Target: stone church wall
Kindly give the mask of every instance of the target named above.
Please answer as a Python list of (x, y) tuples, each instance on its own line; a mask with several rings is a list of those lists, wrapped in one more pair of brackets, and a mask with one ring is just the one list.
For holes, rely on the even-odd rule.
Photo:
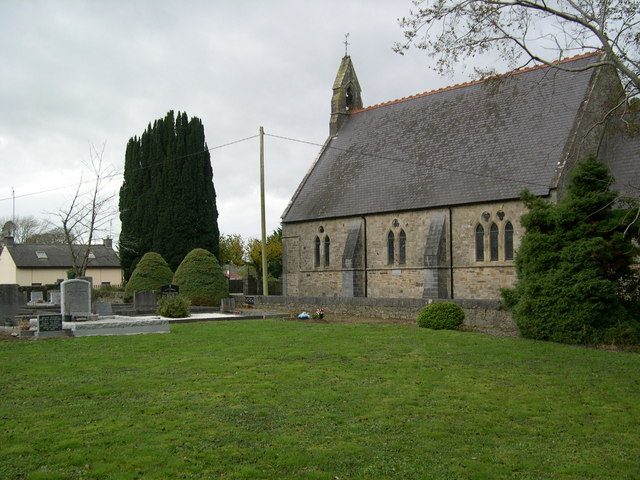
[[(395, 320), (400, 320), (414, 324), (420, 311), (433, 300), (426, 299), (396, 298), (342, 298), (278, 296), (254, 296), (252, 300), (252, 306), (261, 310), (286, 312), (294, 316), (304, 311), (312, 313), (319, 308), (324, 308), (326, 314), (330, 319), (332, 315), (348, 315)], [(452, 301), (459, 305), (465, 312), (464, 325), (473, 329), (492, 333), (518, 335), (518, 329), (513, 321), (511, 313), (503, 308), (499, 300), (474, 300), (456, 299)], [(244, 298), (237, 298), (237, 302), (242, 303)]]
[[(372, 298), (437, 298), (431, 292), (440, 292), (439, 298), (450, 298), (452, 288), (454, 298), (499, 299), (501, 287), (511, 287), (515, 281), (515, 267), (513, 259), (505, 259), (505, 227), (509, 221), (513, 227), (513, 251), (517, 250), (522, 232), (519, 219), (526, 210), (520, 201), (508, 201), (428, 210), (400, 212), (290, 224), (285, 224), (283, 231), (284, 295), (293, 296), (336, 297), (366, 296)], [(491, 260), (489, 233), (492, 223), (498, 227), (498, 260)], [(476, 260), (476, 228), (480, 224), (484, 229), (484, 260)], [(389, 262), (389, 235), (392, 231), (394, 240), (393, 263)], [(329, 239), (329, 264), (326, 265), (325, 238)], [(404, 255), (398, 240), (404, 234)], [(450, 215), (454, 225), (449, 225)]]
[[(500, 298), (500, 289), (504, 287), (510, 287), (515, 283), (516, 277), (514, 260), (506, 260), (504, 247), (505, 243), (505, 226), (509, 221), (514, 229), (513, 246), (514, 253), (518, 249), (523, 231), (520, 222), (520, 218), (527, 210), (521, 201), (510, 201), (463, 206), (452, 208), (453, 226), (452, 232), (454, 249), (453, 256), (454, 298), (466, 298), (485, 299)], [(484, 243), (484, 261), (476, 261), (475, 254), (475, 229), (478, 224), (483, 226), (485, 232)], [(489, 232), (492, 222), (498, 226), (499, 234), (498, 260), (490, 260)]]

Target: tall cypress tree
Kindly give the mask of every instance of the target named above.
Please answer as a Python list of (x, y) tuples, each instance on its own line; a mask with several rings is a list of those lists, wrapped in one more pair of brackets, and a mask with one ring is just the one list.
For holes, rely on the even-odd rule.
[(216, 195), (213, 183), (213, 174), (202, 122), (196, 116), (189, 119), (186, 113), (169, 111), (165, 117), (150, 124), (140, 137), (133, 137), (128, 142), (125, 155), (124, 182), (120, 190), (120, 217), (122, 225), (120, 240), (120, 254), (122, 266), (127, 280), (142, 256), (149, 251), (158, 252), (174, 271), (188, 252), (196, 248), (203, 248), (219, 256), (219, 232), (217, 221)]

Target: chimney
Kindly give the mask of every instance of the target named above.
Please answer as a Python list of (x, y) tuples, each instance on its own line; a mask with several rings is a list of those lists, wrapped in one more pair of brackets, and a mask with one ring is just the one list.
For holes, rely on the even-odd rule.
[(4, 238), (4, 245), (7, 246), (13, 246), (14, 244), (14, 237), (11, 235), (6, 235)]
[(103, 240), (103, 245), (108, 248), (113, 248), (113, 242), (111, 238), (106, 238), (104, 239)]

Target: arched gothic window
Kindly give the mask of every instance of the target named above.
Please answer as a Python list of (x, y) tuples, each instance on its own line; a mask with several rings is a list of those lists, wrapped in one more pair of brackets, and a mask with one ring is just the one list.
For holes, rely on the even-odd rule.
[(319, 237), (316, 236), (314, 244), (314, 263), (315, 267), (319, 267), (320, 265), (320, 245), (321, 243)]
[(505, 260), (513, 260), (514, 257), (513, 238), (514, 231), (511, 222), (507, 222), (505, 225), (505, 229), (504, 233), (505, 237)]
[(393, 265), (395, 261), (395, 237), (393, 231), (389, 231), (387, 240), (388, 254), (388, 263), (389, 265)]
[(498, 226), (493, 222), (490, 227), (490, 235), (489, 239), (490, 247), (490, 260), (495, 261), (499, 260), (499, 231)]
[(484, 261), (484, 229), (482, 225), (478, 224), (475, 230), (475, 243), (476, 261)]
[(325, 236), (324, 241), (324, 265), (329, 267), (330, 263), (330, 240), (329, 236)]
[(402, 229), (399, 234), (399, 264), (403, 265), (406, 264), (406, 233)]

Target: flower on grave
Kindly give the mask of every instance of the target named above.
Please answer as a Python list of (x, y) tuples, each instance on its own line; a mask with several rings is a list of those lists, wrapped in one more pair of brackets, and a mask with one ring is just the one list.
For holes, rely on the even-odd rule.
[(318, 308), (313, 316), (314, 319), (323, 319), (324, 317), (324, 310), (323, 308)]

